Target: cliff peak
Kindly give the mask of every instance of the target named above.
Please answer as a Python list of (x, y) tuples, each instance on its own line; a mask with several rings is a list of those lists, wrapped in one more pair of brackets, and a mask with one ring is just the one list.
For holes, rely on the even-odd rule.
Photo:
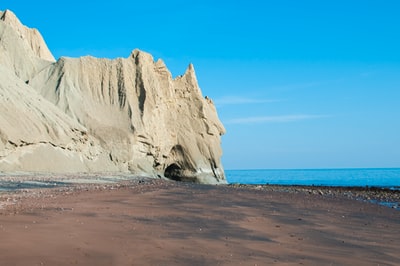
[(11, 10), (7, 9), (3, 11), (0, 11), (1, 16), (0, 19), (3, 21), (5, 21), (11, 24), (12, 23), (17, 23), (21, 24), (19, 20), (16, 16)]

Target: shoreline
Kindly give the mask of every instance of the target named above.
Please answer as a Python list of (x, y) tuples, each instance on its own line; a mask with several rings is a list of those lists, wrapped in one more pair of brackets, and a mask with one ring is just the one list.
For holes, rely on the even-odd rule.
[(239, 187), (270, 191), (277, 191), (291, 193), (298, 193), (319, 195), (327, 197), (340, 197), (374, 203), (396, 209), (400, 209), (400, 190), (395, 190), (383, 187), (367, 186), (363, 187), (357, 186), (332, 186), (298, 185), (272, 185), (268, 184), (262, 185), (237, 184), (228, 184), (228, 186)]
[[(0, 173), (0, 205), (2, 201), (2, 198), (14, 195), (27, 196), (31, 193), (35, 194), (38, 190), (43, 193), (48, 189), (61, 192), (68, 190), (87, 190), (90, 188), (101, 188), (126, 186), (128, 184), (138, 184), (146, 182), (155, 182), (159, 181), (166, 182), (176, 182), (171, 180), (137, 176), (134, 176), (129, 173), (95, 173), (89, 174), (77, 173), (66, 174), (44, 173), (30, 173), (22, 172), (20, 173)], [(216, 186), (225, 186), (235, 188), (242, 188), (260, 190), (274, 192), (309, 194), (319, 195), (326, 197), (336, 197), (368, 202), (400, 210), (400, 189), (391, 189), (386, 187), (368, 186), (341, 186), (307, 185), (286, 185), (229, 183), (227, 184), (221, 184)], [(190, 184), (183, 181), (182, 184)]]

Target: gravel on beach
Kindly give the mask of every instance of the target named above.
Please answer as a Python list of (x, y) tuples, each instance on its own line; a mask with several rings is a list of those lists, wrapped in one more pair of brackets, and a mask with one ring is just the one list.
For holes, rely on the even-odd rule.
[[(30, 198), (51, 196), (55, 193), (69, 194), (75, 191), (94, 190), (111, 190), (129, 186), (134, 186), (140, 184), (143, 186), (156, 185), (173, 186), (175, 181), (156, 179), (137, 176), (132, 176), (128, 174), (109, 174), (100, 173), (96, 174), (66, 174), (62, 175), (52, 174), (14, 174), (12, 175), (0, 174), (0, 209), (4, 202), (16, 201), (24, 197)], [(255, 184), (242, 184), (235, 183), (219, 186), (237, 189), (249, 189), (276, 192), (318, 195), (324, 197), (346, 198), (354, 200), (365, 201), (382, 205), (396, 209), (400, 209), (400, 189), (395, 189), (376, 187), (317, 186), (289, 185), (275, 185), (267, 184), (263, 185)], [(199, 184), (183, 183), (188, 186)]]
[(315, 186), (281, 185), (258, 185), (236, 184), (230, 184), (229, 186), (237, 188), (244, 188), (268, 191), (272, 191), (290, 193), (295, 193), (312, 194), (327, 197), (338, 197), (371, 202), (387, 206), (393, 208), (400, 208), (400, 189), (394, 189), (375, 187), (346, 187), (336, 186), (332, 187), (328, 186)]

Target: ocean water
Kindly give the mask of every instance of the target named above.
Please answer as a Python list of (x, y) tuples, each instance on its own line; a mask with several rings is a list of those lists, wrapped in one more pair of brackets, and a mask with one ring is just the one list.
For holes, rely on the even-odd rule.
[(327, 186), (367, 186), (382, 187), (394, 189), (400, 189), (400, 168), (364, 168), (362, 169), (302, 169), (266, 170), (226, 170), (225, 172), (228, 183), (259, 184), (293, 185), (304, 185)]

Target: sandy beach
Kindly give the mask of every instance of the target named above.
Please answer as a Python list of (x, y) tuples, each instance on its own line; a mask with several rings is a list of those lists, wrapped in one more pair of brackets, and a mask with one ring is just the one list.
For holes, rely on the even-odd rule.
[(17, 192), (3, 192), (0, 196), (0, 265), (399, 265), (400, 259), (400, 210), (332, 194), (276, 189), (264, 189), (260, 187), (222, 186), (203, 185), (144, 179), (110, 184), (95, 184), (63, 187), (24, 189)]

